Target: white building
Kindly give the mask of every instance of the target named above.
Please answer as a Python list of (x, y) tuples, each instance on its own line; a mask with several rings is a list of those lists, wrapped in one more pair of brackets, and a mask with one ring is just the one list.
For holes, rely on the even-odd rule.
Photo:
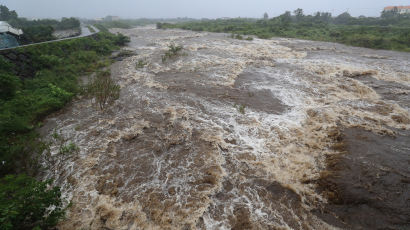
[(19, 36), (23, 34), (23, 31), (20, 29), (16, 29), (14, 28), (6, 22), (4, 21), (0, 21), (0, 33), (8, 33), (10, 34)]
[(396, 7), (398, 12), (400, 14), (410, 14), (410, 6), (389, 6), (384, 8), (384, 12), (385, 10), (386, 12), (395, 10)]

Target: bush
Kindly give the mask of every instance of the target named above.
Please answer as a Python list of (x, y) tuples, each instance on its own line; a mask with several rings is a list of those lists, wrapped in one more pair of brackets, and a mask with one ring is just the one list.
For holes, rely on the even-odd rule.
[(0, 179), (0, 230), (25, 229), (50, 229), (56, 226), (59, 220), (64, 216), (65, 210), (61, 198), (60, 188), (51, 186), (51, 181), (39, 182), (32, 178), (24, 175), (9, 175)]
[(0, 73), (0, 99), (2, 100), (6, 100), (12, 98), (15, 94), (17, 90), (21, 87), (21, 83), (19, 78), (13, 75), (6, 74)]
[(136, 66), (137, 69), (144, 68), (147, 64), (148, 63), (144, 60), (138, 60), (137, 64), (136, 65)]
[(86, 94), (94, 98), (100, 109), (102, 110), (119, 98), (120, 92), (120, 86), (117, 84), (112, 80), (110, 72), (106, 71), (97, 74), (97, 75), (86, 87)]
[(162, 62), (166, 62), (169, 59), (179, 55), (180, 52), (183, 48), (183, 46), (179, 45), (177, 46), (173, 44), (169, 45), (169, 48), (162, 57)]
[(28, 27), (23, 28), (23, 32), (22, 39), (23, 43), (34, 43), (47, 41), (52, 40), (56, 39), (55, 38), (52, 34), (53, 34), (54, 30), (51, 26), (39, 25), (38, 26), (34, 26)]
[[(49, 143), (46, 143), (47, 147), (44, 152), (42, 157), (45, 168), (52, 172), (56, 172), (65, 165), (67, 161), (71, 160), (77, 157), (80, 151), (79, 147), (70, 141), (66, 138), (60, 133), (55, 130), (51, 137), (53, 137)], [(52, 144), (56, 145), (59, 150), (56, 152), (52, 153), (48, 147), (52, 145)]]
[(117, 33), (116, 38), (115, 44), (119, 46), (124, 46), (128, 43), (130, 42), (130, 38), (120, 33)]

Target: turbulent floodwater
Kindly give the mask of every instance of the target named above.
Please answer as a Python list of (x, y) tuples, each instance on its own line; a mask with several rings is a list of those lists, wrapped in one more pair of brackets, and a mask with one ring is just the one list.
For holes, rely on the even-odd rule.
[[(120, 99), (102, 113), (88, 99), (78, 99), (63, 111), (47, 119), (41, 132), (50, 135), (55, 128), (80, 147), (80, 155), (55, 172), (49, 172), (63, 188), (65, 196), (73, 202), (66, 220), (60, 224), (60, 229), (308, 229), (371, 228), (371, 223), (366, 218), (376, 218), (396, 209), (398, 216), (393, 223), (388, 218), (375, 227), (408, 226), (409, 222), (410, 134), (410, 54), (348, 47), (336, 44), (284, 39), (241, 41), (228, 38), (225, 34), (201, 33), (178, 30), (160, 30), (146, 27), (126, 30), (114, 30), (132, 37), (128, 49), (138, 53), (112, 65), (113, 78), (122, 86)], [(393, 201), (388, 193), (383, 202), (355, 200), (359, 196), (379, 197), (378, 191), (393, 184), (397, 184)], [(162, 64), (161, 57), (172, 43), (185, 46), (181, 55)], [(356, 187), (365, 184), (367, 178), (376, 181), (376, 189), (368, 196)], [(134, 67), (140, 59), (148, 63), (143, 69)], [(351, 213), (365, 221), (355, 220)], [(382, 144), (388, 139), (388, 148)], [(367, 172), (361, 172), (366, 165)]]

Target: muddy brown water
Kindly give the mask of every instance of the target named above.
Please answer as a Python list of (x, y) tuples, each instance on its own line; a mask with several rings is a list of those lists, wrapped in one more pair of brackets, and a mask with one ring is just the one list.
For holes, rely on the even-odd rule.
[[(131, 37), (131, 43), (125, 48), (138, 54), (123, 59), (112, 66), (112, 76), (121, 86), (121, 98), (104, 111), (99, 111), (90, 99), (80, 98), (63, 110), (47, 118), (41, 132), (47, 140), (55, 128), (80, 148), (80, 153), (57, 170), (48, 172), (44, 178), (58, 178), (56, 183), (62, 187), (65, 198), (73, 203), (67, 214), (67, 219), (60, 223), (59, 229), (340, 229), (406, 228), (408, 224), (408, 176), (410, 118), (409, 114), (410, 54), (349, 47), (337, 44), (284, 39), (243, 41), (231, 39), (226, 34), (202, 33), (178, 30), (158, 30), (148, 27), (126, 30), (114, 29)], [(171, 44), (184, 45), (181, 54), (164, 62), (161, 57)], [(135, 67), (141, 59), (148, 64), (142, 68)], [(53, 146), (53, 151), (57, 152), (58, 146)], [(370, 222), (377, 217), (378, 223)]]
[(324, 216), (327, 220), (332, 221), (341, 227), (352, 229), (408, 229), (410, 226), (410, 214), (409, 210), (410, 204), (410, 170), (409, 166), (410, 160), (410, 131), (399, 131), (394, 137), (390, 136), (383, 136), (358, 128), (350, 128), (343, 131), (342, 143), (345, 151), (343, 154), (332, 160), (328, 169), (332, 172), (321, 181), (323, 189), (331, 193), (331, 203), (326, 207)]
[(194, 97), (204, 97), (209, 100), (212, 100), (239, 107), (240, 106), (258, 111), (274, 114), (279, 114), (284, 112), (287, 106), (281, 103), (281, 101), (274, 96), (271, 91), (267, 89), (258, 90), (254, 90), (245, 82), (250, 81), (255, 82), (257, 76), (246, 72), (240, 75), (239, 75), (235, 83), (234, 87), (226, 86), (211, 86), (204, 82), (196, 80), (204, 78), (198, 73), (160, 73), (156, 75), (156, 78), (162, 82), (166, 82), (168, 86), (168, 91), (180, 94), (194, 94)]

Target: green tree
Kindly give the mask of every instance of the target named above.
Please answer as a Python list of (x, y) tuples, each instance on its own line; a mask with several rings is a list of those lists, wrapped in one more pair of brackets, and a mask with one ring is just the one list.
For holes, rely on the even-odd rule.
[(296, 17), (296, 20), (299, 22), (303, 20), (304, 14), (303, 9), (299, 8), (295, 10), (294, 13)]
[(265, 20), (269, 19), (269, 16), (267, 12), (265, 12), (263, 16), (264, 21)]
[(62, 18), (61, 22), (60, 22), (56, 25), (56, 29), (59, 30), (75, 29), (79, 29), (80, 27), (80, 21), (77, 19), (72, 17), (70, 18)]
[(20, 86), (21, 85), (20, 80), (20, 79), (15, 76), (7, 74), (0, 73), (0, 99), (6, 100), (14, 96), (16, 91)]
[(17, 13), (14, 11), (10, 11), (6, 6), (2, 5), (0, 5), (0, 21), (8, 21), (13, 19), (17, 19), (18, 17)]
[(288, 25), (291, 21), (292, 20), (291, 13), (290, 11), (286, 11), (285, 13), (279, 16), (281, 20), (281, 23), (285, 25)]
[(47, 41), (55, 39), (53, 35), (51, 34), (55, 31), (54, 30), (51, 26), (40, 25), (35, 26), (25, 27), (24, 26), (23, 31), (22, 40), (26, 43), (33, 43)]
[(334, 21), (336, 22), (334, 23), (341, 24), (347, 24), (352, 18), (352, 16), (347, 12), (345, 12), (341, 14), (336, 17)]
[(64, 216), (65, 209), (61, 200), (61, 193), (59, 187), (51, 187), (51, 181), (39, 182), (32, 178), (24, 175), (9, 175), (0, 179), (0, 230), (15, 230), (38, 229), (50, 229), (57, 225), (58, 221)]

